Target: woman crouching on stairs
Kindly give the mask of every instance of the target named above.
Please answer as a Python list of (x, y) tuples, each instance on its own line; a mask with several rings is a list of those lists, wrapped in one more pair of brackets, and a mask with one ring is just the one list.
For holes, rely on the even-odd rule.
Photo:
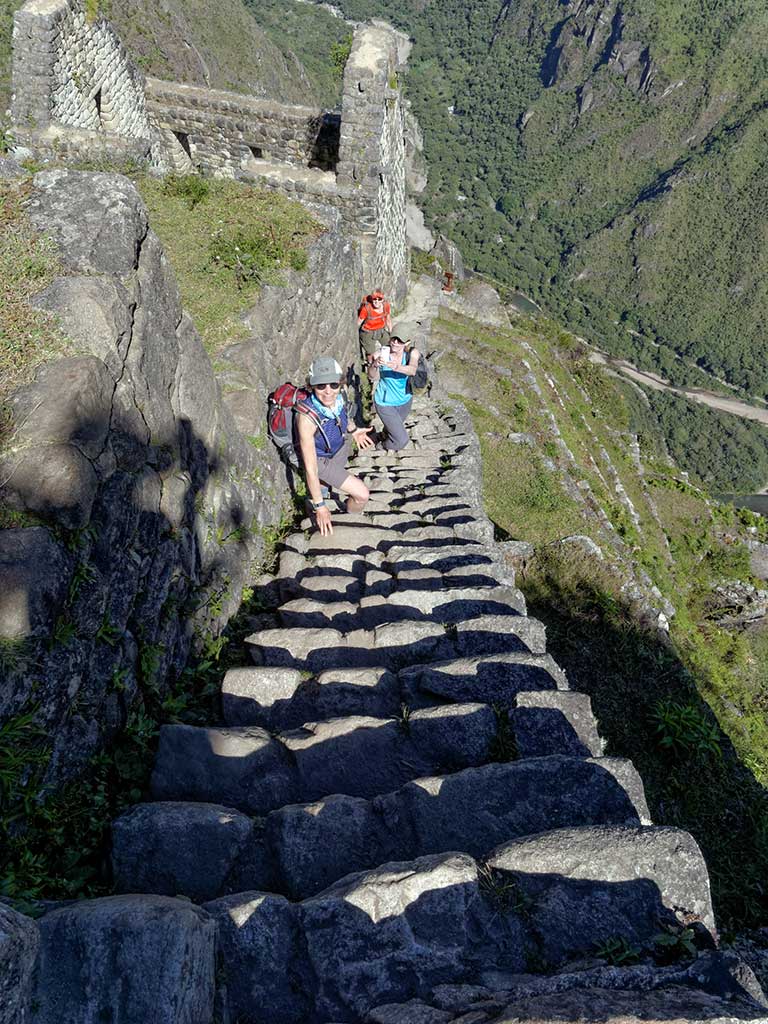
[(352, 437), (360, 449), (371, 447), (374, 443), (369, 436), (370, 428), (358, 428), (349, 418), (342, 388), (342, 368), (333, 357), (315, 359), (310, 368), (308, 384), (311, 395), (305, 411), (298, 405), (297, 429), (299, 445), (309, 499), (321, 535), (333, 534), (331, 512), (324, 498), (322, 485), (342, 491), (347, 495), (346, 508), (347, 512), (361, 512), (368, 500), (370, 492), (362, 480), (348, 472), (347, 463), (349, 442)]

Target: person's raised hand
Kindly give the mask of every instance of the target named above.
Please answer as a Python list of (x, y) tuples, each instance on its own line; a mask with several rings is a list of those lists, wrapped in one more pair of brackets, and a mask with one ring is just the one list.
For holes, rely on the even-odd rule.
[(365, 449), (374, 445), (374, 441), (369, 435), (373, 428), (372, 426), (357, 428), (353, 433), (353, 437), (357, 446), (361, 449)]
[(331, 514), (328, 506), (324, 506), (316, 510), (315, 514), (318, 528), (321, 536), (332, 535), (333, 531)]

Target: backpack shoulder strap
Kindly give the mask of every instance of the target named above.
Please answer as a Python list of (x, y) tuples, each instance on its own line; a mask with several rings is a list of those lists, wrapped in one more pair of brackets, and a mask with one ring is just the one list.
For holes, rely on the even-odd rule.
[(306, 401), (298, 400), (294, 407), (295, 412), (306, 415), (315, 425), (322, 436), (327, 450), (331, 451), (331, 445), (327, 435), (323, 426), (322, 418)]

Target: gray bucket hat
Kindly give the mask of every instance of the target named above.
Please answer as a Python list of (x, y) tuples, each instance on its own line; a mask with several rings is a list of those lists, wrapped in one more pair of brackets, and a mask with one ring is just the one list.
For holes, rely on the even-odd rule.
[(393, 325), (389, 336), (401, 339), (406, 344), (416, 340), (419, 335), (423, 333), (423, 328), (417, 322), (411, 321), (401, 321)]
[(338, 362), (332, 357), (319, 357), (312, 362), (307, 379), (310, 386), (339, 382), (342, 378), (343, 372), (342, 368)]

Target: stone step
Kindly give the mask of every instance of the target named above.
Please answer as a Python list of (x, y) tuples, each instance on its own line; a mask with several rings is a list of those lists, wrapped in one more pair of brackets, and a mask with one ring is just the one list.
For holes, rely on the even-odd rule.
[(400, 860), (449, 851), (462, 851), (483, 859), (499, 844), (553, 828), (613, 824), (634, 825), (650, 823), (641, 782), (630, 762), (619, 759), (582, 759), (554, 756), (470, 768), (445, 777), (426, 777), (408, 783), (399, 790), (366, 801), (338, 794), (309, 805), (285, 806), (266, 816), (264, 836), (276, 873), (269, 879), (294, 898), (313, 892), (348, 873), (370, 868), (389, 859)]
[(485, 763), (497, 733), (497, 719), (491, 708), (480, 704), (465, 704), (418, 710), (404, 720), (352, 716), (313, 723), (275, 738), (259, 727), (205, 727), (174, 725), (162, 726), (151, 785), (154, 799), (169, 801), (188, 800), (222, 805), (261, 815), (289, 803), (315, 800), (333, 793), (369, 797), (394, 790), (406, 781), (431, 772), (452, 770)]
[[(115, 863), (119, 866), (120, 888), (142, 888), (169, 894), (184, 893), (195, 899), (237, 888), (271, 888), (298, 899), (351, 872), (369, 868), (388, 859), (412, 858), (428, 853), (463, 850), (481, 858), (500, 843), (558, 826), (648, 823), (648, 817), (640, 780), (629, 762), (602, 758), (583, 760), (564, 757), (545, 757), (466, 769), (447, 777), (422, 778), (374, 799), (332, 794), (313, 804), (289, 804), (268, 812), (269, 798), (254, 799), (254, 793), (237, 808), (212, 802), (182, 803), (169, 800), (132, 809), (115, 828)], [(243, 811), (253, 813), (268, 813), (264, 822), (256, 825)], [(198, 795), (187, 788), (174, 796), (193, 801)], [(308, 758), (304, 768), (318, 763)]]
[[(413, 1014), (394, 1017), (373, 1009), (432, 992), (445, 1006), (462, 994), (460, 986), (477, 984), (484, 967), (524, 985), (527, 978), (539, 986), (544, 979), (527, 973), (532, 967), (550, 971), (594, 953), (594, 947), (618, 936), (630, 943), (651, 944), (663, 921), (676, 921), (675, 908), (664, 894), (665, 873), (655, 866), (677, 850), (688, 856), (690, 839), (675, 830), (631, 830), (648, 850), (657, 850), (657, 858), (641, 855), (634, 870), (630, 850), (619, 880), (614, 870), (587, 878), (567, 871), (499, 880), (468, 856), (455, 852), (390, 863), (345, 878), (317, 895), (293, 905), (282, 897), (253, 892), (231, 895), (204, 905), (219, 923), (223, 957), (235, 982), (227, 991), (231, 1019), (253, 1020), (253, 1006), (290, 1007), (283, 1021), (377, 1021), (381, 1024), (435, 1022), (446, 1018)], [(550, 999), (551, 1016), (523, 1018), (542, 1022), (560, 1019), (555, 998)], [(497, 1022), (523, 1020), (513, 1000), (510, 1016), (497, 1015)], [(537, 900), (526, 898), (527, 885), (536, 885)], [(605, 992), (611, 991), (607, 970), (602, 978)], [(562, 987), (576, 991), (578, 985), (563, 980)], [(683, 895), (699, 896), (694, 886)], [(618, 931), (611, 931), (613, 913)], [(459, 1018), (468, 1024), (472, 1015)]]
[(757, 980), (745, 963), (729, 953), (703, 952), (693, 961), (663, 968), (648, 962), (629, 967), (603, 965), (585, 969), (583, 964), (575, 964), (570, 972), (565, 968), (550, 976), (480, 971), (480, 983), (436, 985), (426, 998), (386, 1004), (373, 1009), (366, 1015), (367, 1024), (510, 1024), (524, 1021), (539, 1024), (583, 1024), (597, 1020), (619, 1024), (734, 1024), (738, 1021), (766, 1022), (766, 999)]
[(113, 861), (118, 888), (205, 899), (236, 890), (255, 889), (279, 892), (295, 899), (312, 895), (350, 873), (370, 869), (383, 862), (459, 850), (484, 859), (501, 844), (556, 828), (648, 824), (648, 818), (641, 783), (629, 762), (613, 759), (580, 760), (560, 756), (481, 766), (446, 777), (425, 777), (373, 800), (334, 793), (319, 801), (282, 806), (257, 821), (242, 811), (218, 804), (168, 801), (135, 806), (115, 823)]
[(526, 615), (525, 601), (521, 592), (515, 588), (498, 587), (493, 590), (468, 588), (449, 591), (441, 590), (398, 590), (386, 596), (366, 596), (356, 603), (351, 602), (298, 599), (283, 604), (277, 612), (285, 628), (334, 628), (347, 633), (357, 628), (372, 629), (389, 622), (433, 620), (440, 623), (456, 623), (483, 615)]
[(431, 567), (441, 571), (445, 571), (458, 568), (487, 569), (499, 564), (499, 556), (493, 548), (481, 544), (457, 542), (454, 535), (454, 543), (437, 546), (423, 546), (396, 544), (388, 547), (382, 566), (397, 575), (402, 572), (427, 567)]
[(417, 590), (449, 589), (454, 588), (472, 587), (476, 588), (502, 586), (515, 587), (515, 569), (500, 562), (481, 566), (460, 566), (442, 571), (429, 567), (414, 569), (404, 569), (393, 576), (393, 591), (410, 589)]
[(329, 628), (293, 628), (260, 630), (245, 639), (256, 665), (296, 668), (313, 673), (332, 668), (375, 667), (398, 669), (412, 665), (470, 655), (478, 656), (513, 651), (526, 651), (536, 654), (545, 652), (545, 629), (539, 621), (527, 616), (515, 615), (482, 615), (468, 621), (445, 626), (431, 621), (388, 623), (371, 630), (355, 630), (345, 633)]
[(461, 703), (469, 699), (509, 707), (518, 693), (532, 691), (568, 690), (568, 684), (565, 675), (550, 655), (521, 652), (511, 652), (477, 657), (467, 657), (402, 669), (399, 674), (403, 702), (414, 707), (429, 706), (437, 700)]
[(187, 901), (160, 896), (124, 895), (75, 902), (50, 911), (39, 920), (40, 950), (36, 964), (31, 1017), (5, 1017), (5, 1005), (0, 1010), (1, 1017), (10, 1024), (23, 1024), (32, 1019), (38, 1024), (97, 1024), (101, 1022), (131, 1021), (170, 1024), (177, 1022), (210, 1022), (214, 1017), (217, 981), (217, 922), (211, 915)]
[(229, 670), (222, 683), (222, 711), (225, 724), (230, 726), (257, 725), (274, 732), (298, 728), (305, 723), (353, 715), (386, 718), (398, 717), (402, 703), (399, 680), (385, 668), (330, 670), (309, 678), (296, 669), (245, 667)]
[(588, 695), (574, 692), (546, 691), (534, 693), (526, 692), (517, 694), (515, 707), (508, 712), (510, 725), (517, 753), (522, 758), (545, 756), (551, 754), (565, 754), (569, 756), (601, 757), (604, 751), (604, 744), (600, 736)]

